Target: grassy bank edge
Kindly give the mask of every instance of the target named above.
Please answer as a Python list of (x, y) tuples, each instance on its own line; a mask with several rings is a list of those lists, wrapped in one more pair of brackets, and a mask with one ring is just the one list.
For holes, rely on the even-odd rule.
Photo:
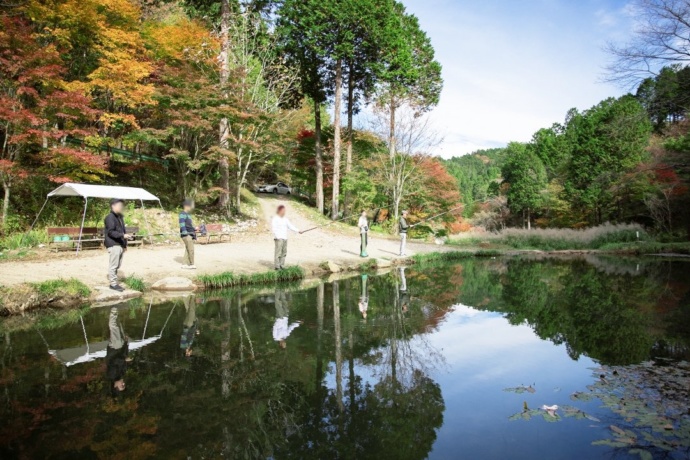
[(79, 307), (87, 301), (91, 294), (91, 289), (82, 282), (74, 278), (64, 279), (60, 278), (36, 283), (24, 283), (9, 287), (0, 287), (0, 315), (5, 316), (24, 313), (33, 310), (45, 308), (55, 308), (59, 309)]

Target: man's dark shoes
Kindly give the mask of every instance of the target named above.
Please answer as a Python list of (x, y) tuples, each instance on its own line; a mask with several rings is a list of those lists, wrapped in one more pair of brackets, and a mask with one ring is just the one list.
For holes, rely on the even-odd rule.
[(119, 285), (110, 285), (110, 289), (113, 290), (120, 292), (122, 292), (126, 289)]

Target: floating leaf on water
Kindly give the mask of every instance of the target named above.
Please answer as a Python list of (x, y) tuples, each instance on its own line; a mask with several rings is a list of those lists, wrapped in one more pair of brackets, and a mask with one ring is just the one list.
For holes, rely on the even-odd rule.
[(632, 449), (628, 452), (632, 455), (639, 455), (642, 460), (653, 460), (653, 455), (649, 452), (645, 450), (635, 448), (637, 449)]
[(532, 394), (536, 392), (536, 390), (532, 385), (528, 386), (521, 385), (521, 386), (510, 388), (506, 388), (502, 390), (506, 392), (511, 392), (515, 393), (520, 394), (527, 392)]
[(624, 430), (614, 425), (610, 425), (610, 428), (616, 435), (621, 436), (625, 436), (626, 434)]

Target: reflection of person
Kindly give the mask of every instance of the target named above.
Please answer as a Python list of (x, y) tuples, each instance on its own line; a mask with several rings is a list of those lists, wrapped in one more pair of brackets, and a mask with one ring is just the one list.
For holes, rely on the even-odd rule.
[(127, 241), (132, 237), (126, 231), (123, 214), (124, 210), (124, 201), (120, 199), (113, 199), (110, 204), (111, 206), (111, 211), (106, 217), (104, 221), (104, 244), (107, 249), (109, 256), (109, 266), (108, 275), (110, 283), (110, 288), (120, 292), (125, 291), (123, 287), (119, 285), (117, 273), (122, 263), (123, 255), (127, 247)]
[(181, 238), (185, 247), (184, 262), (182, 266), (183, 269), (196, 269), (194, 262), (194, 242), (197, 238), (196, 234), (197, 230), (194, 226), (191, 215), (195, 206), (192, 201), (186, 198), (183, 203), (183, 209), (179, 214), (178, 218)]
[(180, 349), (183, 350), (186, 357), (192, 356), (193, 352), (192, 347), (195, 337), (199, 334), (196, 313), (196, 303), (193, 295), (188, 295), (183, 300), (186, 312), (186, 316), (183, 322), (183, 329), (180, 340)]
[(406, 256), (406, 248), (407, 234), (409, 227), (407, 220), (408, 211), (402, 210), (402, 215), (399, 221), (400, 246), (399, 256)]
[(278, 342), (280, 347), (284, 349), (288, 346), (286, 340), (295, 328), (296, 329), (300, 324), (300, 322), (289, 324), (289, 312), (286, 294), (284, 290), (280, 289), (276, 289), (275, 294), (276, 319), (273, 326), (273, 339)]
[(299, 231), (289, 220), (285, 215), (286, 213), (286, 209), (284, 205), (278, 206), (276, 215), (272, 218), (272, 231), (274, 238), (275, 245), (274, 256), (274, 266), (276, 270), (283, 270), (287, 251), (288, 230), (299, 233)]
[(125, 390), (125, 381), (124, 379), (127, 367), (128, 359), (128, 339), (124, 332), (122, 326), (118, 321), (118, 311), (116, 307), (110, 309), (109, 322), (109, 339), (106, 352), (106, 375), (109, 382), (110, 391), (113, 396), (117, 396), (121, 392)]
[(365, 274), (361, 274), (361, 293), (358, 304), (359, 310), (362, 315), (363, 319), (367, 318), (368, 305), (369, 301), (368, 294), (368, 276)]
[(400, 267), (399, 271), (401, 279), (401, 283), (399, 295), (399, 299), (402, 312), (405, 313), (407, 312), (409, 308), (410, 298), (409, 294), (407, 290), (407, 285), (405, 271), (405, 267)]
[(367, 249), (368, 237), (368, 221), (366, 211), (362, 211), (360, 217), (358, 221), (358, 226), (360, 230), (361, 245), (360, 246), (360, 257), (368, 257)]

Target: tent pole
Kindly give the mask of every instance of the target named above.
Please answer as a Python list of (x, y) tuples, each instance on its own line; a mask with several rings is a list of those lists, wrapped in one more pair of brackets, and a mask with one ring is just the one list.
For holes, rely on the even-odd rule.
[[(146, 211), (143, 200), (141, 198), (140, 201), (143, 213), (144, 219), (146, 223), (147, 229), (149, 233), (150, 244), (152, 244), (152, 230), (149, 223), (146, 215)], [(142, 246), (144, 240), (142, 238)]]
[(85, 203), (82, 220), (81, 224), (79, 237), (77, 249), (77, 254), (79, 253), (81, 246), (82, 237), (84, 224), (85, 222), (85, 217), (87, 209), (88, 203), (88, 198), (86, 197), (84, 198), (85, 202)]
[(23, 235), (21, 240), (20, 243), (20, 247), (22, 243), (23, 244), (24, 239), (28, 233), (30, 233), (33, 229), (40, 216), (48, 201), (50, 197), (47, 197), (42, 206), (39, 212), (31, 225), (29, 230)]

